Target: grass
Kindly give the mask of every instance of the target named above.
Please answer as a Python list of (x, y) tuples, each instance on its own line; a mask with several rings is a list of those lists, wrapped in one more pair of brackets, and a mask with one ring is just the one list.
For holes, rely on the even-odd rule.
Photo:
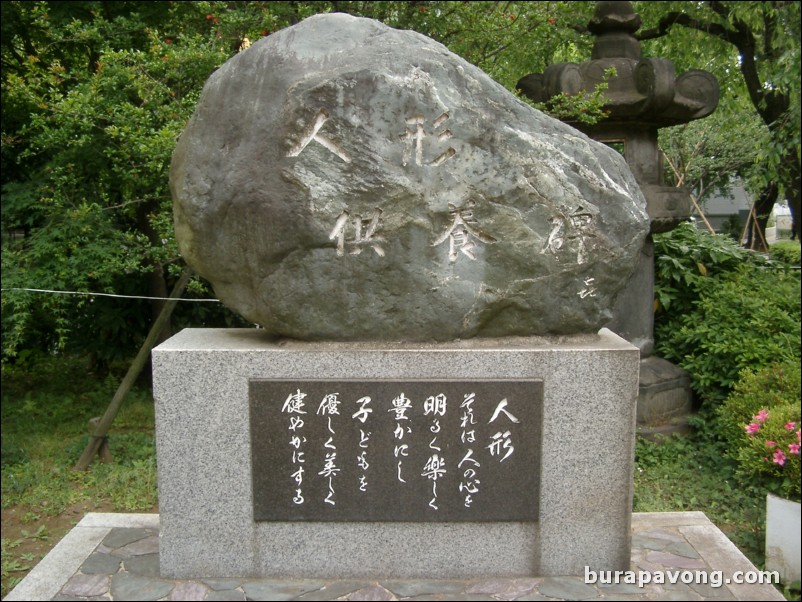
[(683, 437), (676, 436), (656, 442), (639, 438), (636, 449), (634, 512), (703, 511), (758, 568), (765, 565), (765, 492), (743, 481), (736, 472), (736, 465), (724, 456), (720, 446), (705, 441), (700, 437), (691, 435)]
[(149, 391), (142, 388), (131, 391), (112, 427), (110, 446), (113, 460), (111, 464), (94, 463), (88, 472), (75, 472), (72, 468), (89, 440), (88, 420), (102, 414), (112, 397), (119, 381), (119, 374), (101, 378), (91, 372), (85, 360), (41, 356), (20, 367), (4, 366), (2, 374), (2, 503), (3, 519), (1, 596), (5, 596), (82, 515), (83, 511), (97, 508), (109, 511), (132, 512), (154, 511), (157, 504), (153, 403)]
[[(71, 470), (88, 441), (88, 419), (102, 414), (115, 391), (120, 374), (99, 379), (81, 359), (41, 357), (20, 368), (3, 367), (2, 408), (2, 506), (4, 514), (2, 548), (2, 597), (6, 594), (64, 534), (47, 526), (61, 524), (65, 533), (87, 508), (98, 507), (111, 511), (126, 512), (154, 511), (157, 504), (153, 403), (148, 389), (135, 389), (125, 401), (109, 436), (114, 461), (110, 464), (94, 463), (89, 471), (77, 473)], [(636, 450), (634, 511), (703, 511), (757, 566), (764, 567), (765, 493), (740, 481), (731, 460), (726, 459), (720, 447), (699, 435), (664, 440), (658, 444), (639, 439)], [(797, 590), (787, 595), (799, 599)]]

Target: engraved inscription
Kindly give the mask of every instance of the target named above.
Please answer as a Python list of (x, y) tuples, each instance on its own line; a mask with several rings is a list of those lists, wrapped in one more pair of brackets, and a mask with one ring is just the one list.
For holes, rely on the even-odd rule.
[(383, 238), (376, 236), (376, 232), (379, 227), (382, 209), (375, 208), (370, 219), (363, 219), (361, 215), (355, 215), (350, 221), (353, 227), (353, 238), (346, 240), (346, 229), (349, 223), (350, 214), (346, 209), (339, 215), (332, 231), (329, 236), (330, 240), (337, 240), (336, 247), (338, 257), (344, 255), (347, 241), (350, 248), (350, 254), (359, 255), (365, 246), (369, 246), (377, 255), (384, 257), (385, 253), (379, 243), (386, 242)]
[(449, 208), (452, 222), (449, 227), (431, 246), (437, 246), (449, 240), (449, 261), (452, 263), (456, 262), (460, 252), (472, 260), (477, 260), (474, 252), (477, 242), (492, 244), (498, 240), (494, 237), (481, 231), (477, 228), (478, 222), (474, 216), (475, 201), (470, 200), (462, 210), (449, 202)]
[[(418, 114), (405, 118), (406, 130), (398, 137), (404, 142), (404, 148), (401, 165), (405, 166), (414, 159), (414, 163), (419, 166), (426, 165), (437, 167), (456, 154), (456, 150), (452, 147), (447, 148), (429, 161), (425, 161), (424, 154), (424, 141), (427, 137), (431, 137), (439, 143), (443, 143), (453, 136), (452, 132), (448, 129), (444, 128), (434, 132), (433, 136), (427, 136), (424, 126), (426, 117)], [(444, 112), (433, 120), (433, 129), (438, 130), (450, 117), (449, 112)]]
[(392, 521), (432, 521), (537, 520), (542, 382), (537, 380), (487, 381), (296, 381), (251, 379), (250, 384), (250, 416), (255, 520)]
[(308, 125), (298, 143), (291, 148), (287, 156), (292, 157), (299, 156), (304, 149), (313, 141), (318, 143), (345, 162), (350, 163), (351, 159), (346, 150), (341, 146), (319, 132), (330, 116), (329, 112), (325, 108), (321, 108), (318, 112), (313, 122)]

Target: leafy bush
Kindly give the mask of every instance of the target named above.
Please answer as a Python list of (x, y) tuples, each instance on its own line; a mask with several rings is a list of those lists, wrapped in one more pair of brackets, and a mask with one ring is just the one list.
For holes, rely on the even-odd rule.
[(692, 310), (701, 293), (709, 287), (715, 278), (721, 274), (733, 271), (742, 265), (766, 263), (762, 256), (739, 246), (736, 242), (727, 236), (711, 234), (697, 228), (691, 222), (684, 222), (672, 231), (654, 236), (655, 254), (655, 269), (656, 323), (666, 323)]
[(799, 242), (795, 241), (781, 241), (770, 246), (770, 256), (772, 260), (778, 261), (788, 265), (799, 266), (802, 262), (802, 249)]
[(800, 273), (785, 269), (774, 269), (763, 255), (741, 248), (727, 236), (713, 235), (698, 229), (690, 223), (684, 223), (671, 232), (655, 236), (655, 347), (659, 355), (676, 363), (691, 373), (692, 386), (704, 405), (715, 406), (725, 398), (744, 368), (758, 369), (776, 362), (800, 358)]
[(728, 455), (738, 462), (742, 474), (767, 490), (789, 499), (800, 500), (800, 459), (799, 455), (801, 411), (799, 401), (802, 394), (802, 387), (798, 362), (771, 365), (759, 371), (745, 370), (732, 392), (718, 409), (717, 416), (721, 436), (727, 443)]
[(802, 394), (802, 381), (798, 362), (775, 363), (760, 370), (745, 369), (740, 375), (740, 379), (726, 400), (716, 411), (720, 435), (729, 448), (733, 449), (743, 442), (744, 425), (763, 408), (770, 411), (774, 408), (788, 404), (798, 404)]
[(789, 270), (774, 270), (745, 266), (732, 273), (723, 275), (717, 279), (716, 286), (705, 287), (691, 310), (660, 327), (659, 334), (656, 328), (656, 347), (661, 356), (676, 363), (691, 373), (693, 389), (699, 394), (703, 404), (717, 405), (725, 398), (743, 370), (749, 368), (756, 370), (779, 362), (800, 360), (800, 275)]

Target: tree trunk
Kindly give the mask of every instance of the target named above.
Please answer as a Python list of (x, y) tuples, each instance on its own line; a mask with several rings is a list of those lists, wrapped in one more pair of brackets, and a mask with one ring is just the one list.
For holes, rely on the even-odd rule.
[(792, 184), (785, 192), (785, 197), (787, 201), (791, 212), (792, 220), (792, 228), (795, 233), (795, 239), (800, 241), (800, 212), (802, 209), (800, 206), (802, 193), (802, 178), (800, 174), (800, 158), (796, 148), (789, 150), (786, 162), (791, 173), (789, 180)]
[(774, 183), (770, 183), (761, 191), (753, 206), (749, 225), (747, 229), (747, 239), (745, 245), (749, 249), (762, 252), (768, 252), (768, 247), (766, 243), (766, 229), (769, 217), (778, 198), (778, 186)]

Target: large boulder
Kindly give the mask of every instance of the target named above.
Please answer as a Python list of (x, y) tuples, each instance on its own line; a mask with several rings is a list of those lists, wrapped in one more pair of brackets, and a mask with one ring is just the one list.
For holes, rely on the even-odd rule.
[(610, 319), (614, 298), (632, 273), (649, 226), (643, 195), (621, 155), (527, 105), (476, 68), (425, 36), (342, 14), (317, 15), (263, 39), (227, 62), (209, 78), (197, 107), (174, 152), (171, 174), (177, 240), (185, 261), (213, 285), (216, 295), (229, 307), (273, 334), (308, 340), (446, 340), (484, 336), (594, 333)]

